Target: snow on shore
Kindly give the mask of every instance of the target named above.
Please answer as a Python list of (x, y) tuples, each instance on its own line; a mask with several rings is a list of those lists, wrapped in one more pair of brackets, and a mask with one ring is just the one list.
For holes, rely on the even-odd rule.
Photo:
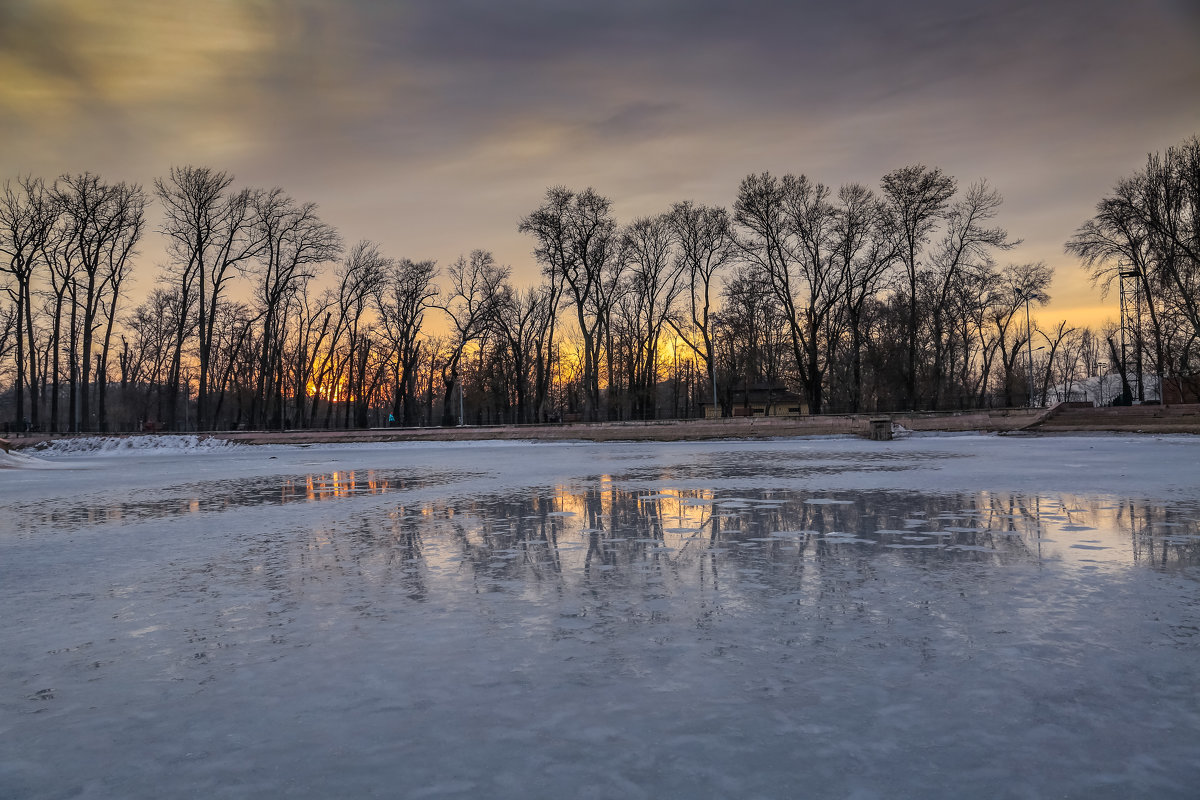
[(187, 435), (138, 435), (134, 436), (93, 436), (77, 438), (60, 439), (50, 442), (44, 442), (33, 447), (38, 453), (51, 456), (72, 455), (84, 453), (109, 453), (126, 452), (220, 450), (234, 445), (231, 442), (209, 436)]

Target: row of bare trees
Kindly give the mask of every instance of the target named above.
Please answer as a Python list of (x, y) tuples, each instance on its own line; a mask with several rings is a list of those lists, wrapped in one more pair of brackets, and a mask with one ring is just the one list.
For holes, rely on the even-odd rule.
[(0, 255), (9, 281), (5, 288), (11, 304), (4, 341), (12, 340), (15, 416), (39, 426), (42, 414), (48, 412), (53, 426), (60, 417), (60, 381), (69, 383), (67, 419), (106, 419), (111, 348), (120, 300), (144, 229), (147, 199), (139, 186), (124, 183), (106, 184), (93, 174), (62, 177), (49, 186), (33, 176), (5, 183), (0, 198)]
[(522, 220), (519, 229), (533, 237), (547, 293), (564, 295), (580, 345), (580, 409), (584, 416), (654, 416), (662, 347), (666, 341), (686, 351), (714, 388), (725, 386), (727, 412), (733, 386), (788, 383), (801, 389), (809, 410), (965, 406), (993, 399), (996, 353), (1007, 370), (1005, 395), (1011, 395), (1013, 356), (1028, 335), (1013, 319), (1025, 300), (1045, 304), (1051, 272), (1042, 264), (998, 266), (994, 257), (1018, 244), (1001, 228), (990, 225), (1002, 203), (999, 194), (980, 181), (957, 198), (956, 182), (937, 170), (915, 165), (886, 175), (879, 194), (857, 183), (833, 190), (804, 176), (750, 175), (740, 185), (732, 211), (680, 202), (665, 213), (618, 227), (608, 200), (589, 190), (550, 189), (542, 206)]
[[(1118, 181), (1110, 195), (1098, 202), (1095, 216), (1083, 224), (1066, 245), (1069, 252), (1079, 257), (1106, 295), (1120, 281), (1131, 287), (1132, 313), (1127, 312), (1126, 342), (1135, 352), (1133, 373), (1140, 391), (1143, 370), (1176, 380), (1200, 373), (1200, 138), (1194, 136), (1162, 153), (1149, 154), (1144, 169)], [(1120, 356), (1113, 336), (1107, 338), (1112, 363), (1124, 364), (1132, 359)], [(1122, 381), (1130, 394), (1130, 368), (1122, 367)]]
[[(539, 206), (517, 221), (540, 268), (540, 281), (522, 288), (488, 250), (472, 250), (440, 270), (435, 262), (390, 257), (369, 240), (347, 248), (313, 203), (298, 202), (279, 189), (238, 188), (230, 174), (202, 167), (175, 167), (146, 194), (138, 185), (106, 183), (93, 174), (7, 181), (0, 196), (0, 268), (7, 301), (0, 309), (0, 395), (6, 418), (53, 430), (161, 425), (169, 428), (358, 426), (548, 421), (571, 415), (587, 420), (696, 415), (704, 405), (730, 415), (755, 387), (797, 391), (811, 412), (1021, 405), (1030, 395), (1050, 400), (1117, 359), (1104, 347), (1113, 335), (1060, 325), (1043, 331), (1026, 323), (1029, 306), (1046, 304), (1052, 272), (1043, 264), (999, 263), (1018, 242), (996, 223), (1002, 197), (982, 180), (961, 191), (953, 177), (917, 164), (887, 173), (877, 189), (853, 183), (834, 189), (802, 175), (752, 174), (742, 181), (730, 210), (685, 201), (622, 226), (607, 199), (592, 189), (550, 188)], [(1150, 159), (1144, 172), (1123, 181), (1067, 245), (1103, 283), (1131, 270), (1138, 276), (1148, 357), (1160, 374), (1196, 371), (1198, 144), (1195, 138)], [(131, 306), (124, 296), (153, 201), (168, 254), (143, 302)]]

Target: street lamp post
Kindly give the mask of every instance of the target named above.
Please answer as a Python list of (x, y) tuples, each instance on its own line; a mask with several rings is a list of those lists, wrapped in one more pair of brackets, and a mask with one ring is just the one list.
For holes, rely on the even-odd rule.
[[(1034, 352), (1040, 352), (1046, 350), (1045, 346), (1039, 346), (1038, 348), (1034, 348), (1029, 355), (1030, 365), (1029, 372), (1030, 370), (1030, 406), (1033, 407), (1035, 398), (1034, 395), (1033, 369), (1032, 354)], [(1043, 406), (1045, 403), (1045, 399), (1043, 396)]]

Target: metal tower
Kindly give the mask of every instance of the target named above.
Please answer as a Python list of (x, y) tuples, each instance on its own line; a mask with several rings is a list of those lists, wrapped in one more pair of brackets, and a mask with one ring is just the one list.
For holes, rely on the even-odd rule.
[[(1120, 271), (1121, 351), (1121, 369), (1137, 401), (1144, 401), (1143, 372), (1142, 323), (1141, 316), (1142, 294), (1142, 284), (1140, 272), (1136, 269)], [(1130, 365), (1129, 348), (1133, 348), (1134, 364)]]

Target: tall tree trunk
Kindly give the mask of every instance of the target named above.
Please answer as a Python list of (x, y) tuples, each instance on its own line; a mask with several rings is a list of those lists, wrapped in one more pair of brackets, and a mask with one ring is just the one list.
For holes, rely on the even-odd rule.
[(82, 343), (80, 385), (80, 412), (81, 426), (83, 430), (91, 430), (92, 425), (90, 395), (90, 384), (91, 380), (93, 328), (96, 298), (95, 280), (93, 275), (89, 275), (84, 307), (84, 313), (82, 323)]
[(111, 339), (116, 313), (115, 313), (117, 297), (114, 289), (112, 308), (107, 320), (104, 334), (102, 340), (102, 344), (98, 375), (99, 380), (97, 385), (98, 407), (98, 418), (101, 431), (107, 431), (109, 422), (107, 408), (107, 386), (108, 382), (107, 367), (110, 351)]
[(24, 285), (19, 283), (16, 295), (16, 378), (15, 385), (16, 401), (15, 412), (16, 422), (21, 425), (23, 430), (26, 419), (24, 404), (25, 364), (23, 334), (21, 327), (24, 307)]
[(361, 347), (361, 353), (357, 372), (359, 384), (359, 390), (355, 400), (356, 413), (355, 424), (357, 428), (365, 428), (369, 426), (367, 388), (365, 377), (369, 351), (369, 341), (364, 338)]
[(77, 321), (77, 287), (72, 280), (72, 299), (70, 321), (70, 350), (69, 355), (70, 367), (69, 411), (68, 430), (72, 432), (79, 432), (77, 409), (77, 371), (78, 357), (77, 346), (78, 342)]
[(64, 300), (65, 288), (64, 283), (64, 291), (56, 293), (51, 342), (52, 340), (52, 379), (50, 417), (50, 432), (59, 432), (60, 371), (62, 306)]

